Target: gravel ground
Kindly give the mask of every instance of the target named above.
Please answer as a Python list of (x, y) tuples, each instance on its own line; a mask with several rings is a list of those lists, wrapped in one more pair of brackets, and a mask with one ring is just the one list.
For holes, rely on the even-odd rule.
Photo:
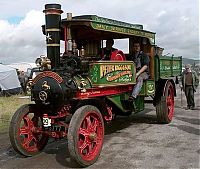
[[(161, 125), (156, 123), (156, 116), (155, 109), (152, 105), (147, 104), (145, 111), (138, 114), (127, 117), (119, 117), (106, 127), (106, 133), (103, 148), (100, 157), (96, 163), (88, 168), (94, 169), (99, 168), (132, 168), (130, 169), (139, 168), (157, 168), (161, 169), (174, 168), (179, 168), (183, 169), (188, 168), (200, 168), (199, 158), (200, 156), (199, 140), (200, 130), (200, 118), (199, 114), (200, 106), (200, 99), (199, 101), (200, 92), (196, 93), (195, 97), (197, 108), (196, 110), (185, 110), (186, 102), (183, 93), (183, 102), (181, 106), (181, 94), (179, 89), (178, 92), (178, 96), (175, 100), (175, 116), (172, 122), (166, 125)], [(76, 167), (69, 161), (69, 153), (67, 149), (67, 141), (66, 139), (55, 142), (50, 141), (50, 142), (42, 153), (36, 156), (29, 158), (24, 158), (15, 153), (10, 146), (7, 133), (0, 135), (0, 168), (71, 168)]]

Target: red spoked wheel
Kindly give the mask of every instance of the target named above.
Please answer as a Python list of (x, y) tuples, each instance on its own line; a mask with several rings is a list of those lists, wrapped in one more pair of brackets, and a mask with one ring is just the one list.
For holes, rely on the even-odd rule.
[(91, 165), (97, 160), (100, 154), (102, 148), (104, 135), (104, 124), (102, 116), (100, 112), (96, 107), (90, 105), (86, 105), (77, 109), (71, 119), (68, 131), (68, 147), (71, 159), (76, 162), (80, 165), (84, 167)]
[(30, 104), (28, 105), (24, 105), (17, 110), (13, 116), (10, 124), (9, 131), (9, 135), (11, 144), (16, 152), (17, 152), (25, 156), (32, 156), (37, 154), (40, 153), (43, 148), (44, 148), (48, 141), (48, 135), (43, 132), (42, 115), (38, 112), (34, 104)]
[(169, 81), (168, 81), (165, 86), (163, 91), (163, 95), (160, 100), (158, 104), (157, 102), (156, 109), (156, 111), (158, 122), (163, 123), (170, 123), (172, 121), (174, 114), (174, 88), (173, 84)]

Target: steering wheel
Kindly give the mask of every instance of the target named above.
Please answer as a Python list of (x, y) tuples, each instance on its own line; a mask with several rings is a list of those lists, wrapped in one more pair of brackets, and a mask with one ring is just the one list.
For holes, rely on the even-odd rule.
[(111, 57), (110, 60), (113, 61), (125, 61), (126, 59), (125, 55), (124, 54), (121, 50), (116, 50), (111, 53)]

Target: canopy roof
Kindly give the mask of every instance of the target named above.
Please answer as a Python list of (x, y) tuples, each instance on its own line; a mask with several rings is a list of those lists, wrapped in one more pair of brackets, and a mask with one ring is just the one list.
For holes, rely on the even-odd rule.
[(100, 17), (96, 15), (84, 15), (80, 16), (76, 16), (72, 18), (72, 20), (63, 19), (62, 22), (62, 26), (70, 25), (72, 29), (72, 35), (76, 36), (76, 38), (81, 39), (103, 39), (114, 38), (112, 39), (119, 38), (128, 38), (133, 36), (137, 36), (142, 37), (149, 39), (149, 40), (151, 44), (155, 44), (155, 33), (143, 29), (143, 25), (136, 24), (132, 24), (119, 21), (106, 18)]

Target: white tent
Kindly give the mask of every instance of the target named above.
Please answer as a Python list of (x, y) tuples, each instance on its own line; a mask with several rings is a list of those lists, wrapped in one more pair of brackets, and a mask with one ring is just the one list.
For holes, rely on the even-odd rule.
[(27, 69), (31, 69), (35, 67), (37, 67), (35, 63), (32, 63), (23, 62), (19, 63), (14, 63), (7, 65), (7, 66), (20, 70), (18, 71), (22, 71), (27, 72)]
[(18, 78), (17, 74), (16, 69), (10, 67), (5, 65), (0, 64), (0, 87), (1, 93), (6, 94), (14, 94), (19, 93), (21, 88), (20, 83), (18, 79)]

